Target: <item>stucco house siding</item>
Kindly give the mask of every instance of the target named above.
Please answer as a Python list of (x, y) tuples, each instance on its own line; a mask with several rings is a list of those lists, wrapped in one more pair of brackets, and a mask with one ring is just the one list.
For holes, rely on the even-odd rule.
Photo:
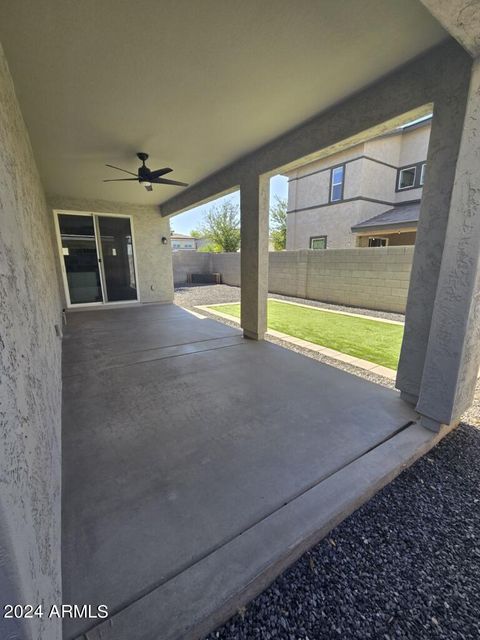
[[(140, 302), (146, 303), (155, 302), (173, 302), (173, 283), (172, 254), (170, 242), (162, 245), (162, 237), (169, 239), (170, 235), (170, 229), (169, 220), (161, 217), (156, 206), (138, 205), (127, 203), (49, 196), (48, 201), (52, 218), (54, 210), (131, 215), (133, 230), (137, 271), (137, 289)], [(59, 260), (58, 249), (56, 245), (55, 250), (55, 258)]]
[[(312, 237), (327, 237), (327, 249), (365, 246), (365, 241), (351, 231), (351, 227), (390, 209), (397, 204), (421, 199), (423, 189), (419, 182), (422, 163), (426, 161), (430, 132), (430, 121), (425, 121), (385, 135), (303, 166), (287, 174), (289, 181), (287, 228), (287, 250), (310, 249)], [(331, 172), (333, 167), (344, 165), (343, 197), (341, 201), (331, 203)], [(398, 189), (399, 170), (411, 164), (416, 166), (416, 185), (402, 190)], [(391, 239), (394, 244), (412, 244), (412, 229), (405, 229), (407, 233), (399, 234), (396, 230), (396, 237)]]
[[(0, 388), (1, 441), (0, 452), (0, 591), (2, 603), (58, 604), (62, 602), (60, 549), (61, 501), (61, 336), (62, 320), (52, 218), (48, 209), (25, 125), (17, 101), (6, 61), (0, 46), (0, 221), (0, 313), (2, 328), (0, 343), (0, 367), (2, 372)], [(0, 638), (34, 638), (38, 640), (60, 640), (62, 621), (44, 618), (6, 620), (2, 614), (0, 621)]]

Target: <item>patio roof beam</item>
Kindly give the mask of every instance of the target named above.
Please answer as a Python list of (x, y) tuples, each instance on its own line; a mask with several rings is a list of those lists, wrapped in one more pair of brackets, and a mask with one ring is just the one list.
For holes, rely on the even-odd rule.
[(449, 83), (455, 84), (455, 75), (466, 63), (468, 56), (457, 43), (451, 40), (436, 47), (427, 53), (405, 65), (380, 81), (366, 88), (279, 137), (202, 180), (160, 205), (161, 216), (177, 214), (201, 203), (234, 190), (242, 181), (246, 175), (273, 175), (366, 140), (427, 113), (431, 108), (431, 104), (449, 90)]
[(469, 0), (421, 0), (422, 3), (428, 10), (440, 23), (470, 54), (474, 58), (480, 55), (480, 3)]

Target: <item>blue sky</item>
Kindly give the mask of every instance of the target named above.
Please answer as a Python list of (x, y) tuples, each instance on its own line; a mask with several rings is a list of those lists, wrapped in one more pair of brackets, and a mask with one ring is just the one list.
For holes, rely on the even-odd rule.
[[(178, 233), (189, 234), (192, 230), (197, 229), (202, 225), (204, 213), (213, 206), (221, 203), (226, 200), (231, 200), (236, 203), (239, 203), (239, 192), (236, 192), (217, 199), (208, 203), (192, 209), (170, 219), (171, 228)], [(276, 194), (280, 197), (286, 199), (288, 194), (287, 178), (283, 176), (278, 175), (273, 177), (270, 182), (270, 200), (272, 203)]]

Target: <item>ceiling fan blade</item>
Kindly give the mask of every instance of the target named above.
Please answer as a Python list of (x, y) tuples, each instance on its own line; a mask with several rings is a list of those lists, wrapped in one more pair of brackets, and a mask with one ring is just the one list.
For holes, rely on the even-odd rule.
[(186, 183), (167, 179), (157, 178), (159, 179), (152, 179), (151, 182), (157, 184), (163, 184), (168, 185), (181, 186), (185, 187), (190, 186)]
[(145, 185), (144, 183), (143, 187), (144, 186), (146, 190), (150, 192), (153, 191), (153, 188), (151, 184), (149, 185)]
[(171, 168), (165, 167), (167, 168), (164, 168), (153, 171), (150, 172), (150, 178), (152, 179), (156, 179), (164, 175), (173, 171)]
[(105, 166), (119, 170), (134, 176), (137, 176), (137, 174), (126, 170), (115, 166), (114, 165), (106, 164)]
[(121, 181), (138, 181), (138, 178), (128, 178), (126, 179), (111, 179), (103, 180), (103, 182)]

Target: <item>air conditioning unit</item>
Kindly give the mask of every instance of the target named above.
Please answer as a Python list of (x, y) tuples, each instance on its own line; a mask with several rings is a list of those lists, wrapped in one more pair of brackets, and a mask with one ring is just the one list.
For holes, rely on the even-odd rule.
[(189, 273), (187, 276), (187, 282), (194, 284), (221, 284), (222, 281), (220, 273)]

